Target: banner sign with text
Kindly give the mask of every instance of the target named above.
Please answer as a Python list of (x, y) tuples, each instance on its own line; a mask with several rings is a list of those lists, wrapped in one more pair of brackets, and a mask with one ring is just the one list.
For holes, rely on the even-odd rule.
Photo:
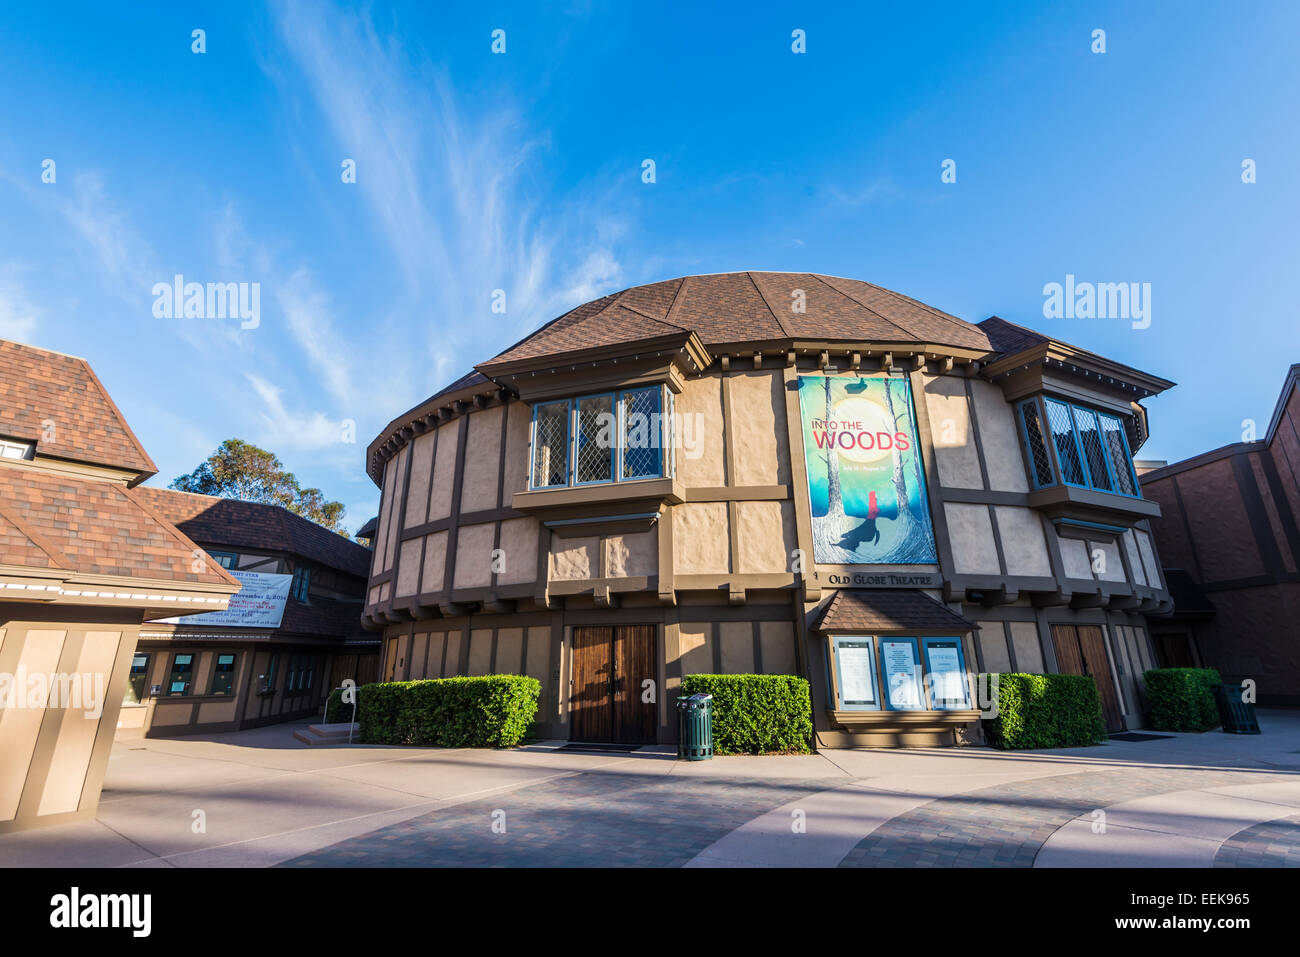
[(228, 570), (241, 584), (241, 590), (231, 597), (227, 610), (170, 618), (161, 621), (175, 624), (232, 627), (275, 628), (280, 626), (292, 579), (291, 575)]
[(799, 375), (798, 384), (815, 560), (818, 564), (934, 564), (937, 559), (909, 383), (905, 377), (884, 377)]

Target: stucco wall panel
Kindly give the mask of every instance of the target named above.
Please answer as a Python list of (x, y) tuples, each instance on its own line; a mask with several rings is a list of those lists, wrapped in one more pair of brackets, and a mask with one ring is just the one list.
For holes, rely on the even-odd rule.
[[(681, 419), (678, 430), (678, 443), (683, 445), (677, 452), (677, 476), (686, 487), (713, 487), (726, 485), (724, 442), (724, 421), (722, 407), (721, 378), (716, 376), (705, 376), (697, 379), (690, 379), (685, 382), (683, 392), (675, 397), (676, 412)], [(695, 446), (689, 449), (686, 444)]]
[(431, 497), (427, 520), (434, 521), (447, 518), (450, 514), (459, 442), (460, 419), (453, 419), (439, 427), (435, 460), (433, 469)]
[(973, 378), (970, 383), (979, 429), (979, 439), (983, 451), (991, 489), (999, 491), (1028, 492), (1021, 442), (1015, 422), (1014, 407), (1006, 401), (1000, 388), (994, 384)]
[(944, 507), (954, 559), (955, 571), (962, 574), (1000, 574), (997, 553), (993, 538), (992, 524), (987, 506), (974, 504), (945, 503)]
[(1083, 541), (1062, 538), (1060, 542), (1064, 570), (1067, 578), (1090, 579), (1094, 577), (1092, 572), (1091, 559), (1086, 545)]
[(925, 397), (940, 483), (946, 487), (979, 489), (983, 486), (963, 378), (949, 376), (923, 377)]
[(595, 537), (570, 539), (552, 538), (549, 560), (549, 579), (555, 581), (579, 580), (599, 577), (599, 539)]
[(746, 621), (727, 621), (720, 624), (720, 652), (722, 673), (731, 674), (744, 674), (753, 673), (755, 669), (752, 624)]
[(690, 503), (674, 506), (674, 571), (681, 574), (726, 574), (729, 570), (730, 549), (728, 512), (726, 503)]
[(509, 505), (510, 495), (527, 489), (529, 464), (528, 460), (531, 422), (531, 406), (523, 402), (511, 402), (507, 409), (505, 472), (503, 479), (505, 504)]
[(487, 586), (491, 581), (491, 556), (495, 535), (495, 522), (468, 526), (463, 526), (459, 529), (454, 568), (454, 588), (467, 588)]
[(715, 672), (712, 650), (712, 624), (707, 622), (685, 623), (679, 625), (679, 636), (681, 671), (682, 676)]
[(1022, 673), (1041, 674), (1044, 670), (1041, 646), (1036, 623), (1030, 622), (1010, 622), (1010, 629), (1015, 653), (1017, 671)]
[(1035, 510), (1013, 506), (996, 506), (995, 509), (1008, 575), (1042, 576), (1049, 577), (1053, 574), (1041, 519)]
[(402, 542), (399, 554), (395, 595), (400, 596), (407, 596), (415, 594), (419, 583), (421, 551), (423, 543), (422, 537)]
[(424, 558), (424, 566), (420, 589), (422, 593), (440, 592), (445, 586), (445, 572), (448, 531), (441, 531), (425, 536), (426, 547)]
[(796, 638), (793, 622), (765, 621), (760, 623), (760, 646), (763, 673), (793, 675), (797, 670), (797, 661), (795, 644)]
[(731, 444), (736, 473), (730, 484), (744, 486), (788, 484), (790, 480), (790, 464), (782, 376), (770, 371), (756, 371), (729, 376), (728, 408), (732, 427), (727, 439)]
[(989, 673), (998, 672), (1006, 673), (1012, 670), (1010, 656), (1002, 622), (998, 621), (981, 621), (976, 623), (980, 626), (977, 638), (983, 660), (984, 671)]
[(789, 572), (792, 563), (791, 552), (797, 547), (793, 503), (776, 501), (754, 501), (737, 503), (738, 572), (745, 574)]
[(522, 628), (504, 628), (499, 630), (497, 637), (497, 645), (493, 673), (498, 674), (521, 674), (524, 632)]
[(411, 475), (407, 497), (404, 527), (409, 528), (422, 524), (426, 521), (428, 503), (429, 483), (432, 471), (432, 462), (436, 433), (430, 432), (416, 438), (411, 445), (412, 451)]
[(650, 576), (656, 574), (658, 550), (657, 541), (657, 532), (653, 530), (634, 534), (608, 536), (603, 543), (606, 553), (607, 573), (609, 577), (631, 577)]
[(504, 567), (497, 575), (498, 584), (514, 584), (534, 581), (537, 575), (539, 522), (533, 517), (522, 517), (501, 522), (500, 543)]
[(498, 406), (470, 414), (465, 453), (466, 455), (461, 502), (461, 514), (495, 508), (497, 504), (498, 486), (501, 473), (501, 430), (503, 407)]
[(472, 676), (482, 676), (490, 673), (492, 645), (492, 637), (493, 633), (491, 629), (473, 629), (470, 634), (470, 640), (468, 666), (467, 675)]

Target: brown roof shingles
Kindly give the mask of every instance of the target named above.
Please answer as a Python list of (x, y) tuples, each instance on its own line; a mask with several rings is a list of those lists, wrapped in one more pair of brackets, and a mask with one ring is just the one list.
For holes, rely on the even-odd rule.
[[(659, 338), (677, 332), (695, 332), (706, 346), (794, 339), (934, 343), (992, 352), (990, 341), (980, 327), (870, 283), (815, 274), (755, 271), (691, 276), (627, 289), (579, 306), (546, 325), (479, 367), (489, 372), (500, 364), (593, 348)], [(803, 312), (791, 308), (801, 289)]]
[[(33, 567), (55, 567), (78, 573), (151, 579), (198, 584), (239, 584), (212, 562), (205, 561), (200, 571), (194, 571), (195, 545), (132, 498), (132, 493), (122, 483), (45, 471), (15, 464), (0, 466), (0, 515), (0, 563)], [(44, 554), (48, 562), (42, 566), (38, 555)]]
[(923, 632), (950, 631), (958, 635), (971, 631), (975, 626), (960, 615), (919, 591), (900, 589), (846, 589), (837, 591), (821, 615), (817, 629), (824, 632), (845, 631), (890, 632), (894, 633), (910, 631)]
[(290, 553), (364, 579), (368, 576), (371, 554), (369, 550), (280, 506), (222, 498), (161, 488), (141, 486), (133, 492), (191, 539), (211, 547), (259, 548)]
[(0, 340), (0, 435), (36, 443), (37, 453), (76, 461), (152, 474), (158, 470), (85, 360), (6, 340)]

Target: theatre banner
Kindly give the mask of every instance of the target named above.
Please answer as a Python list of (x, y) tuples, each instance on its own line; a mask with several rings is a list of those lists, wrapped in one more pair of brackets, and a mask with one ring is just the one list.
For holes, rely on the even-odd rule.
[(937, 561), (909, 380), (900, 376), (887, 377), (799, 375), (798, 384), (815, 560), (818, 564), (923, 564)]
[(231, 596), (226, 610), (169, 618), (161, 621), (178, 624), (235, 627), (276, 628), (280, 626), (293, 575), (228, 570), (242, 585), (240, 592)]

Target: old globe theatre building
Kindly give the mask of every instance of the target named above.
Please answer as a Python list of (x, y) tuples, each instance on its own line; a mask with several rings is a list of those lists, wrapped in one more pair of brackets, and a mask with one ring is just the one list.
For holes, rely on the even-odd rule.
[(1171, 610), (1148, 526), (1159, 508), (1141, 497), (1131, 458), (1148, 434), (1144, 401), (1173, 383), (994, 317), (975, 325), (866, 282), (809, 274), (746, 272), (681, 278), (632, 288), (574, 308), (389, 424), (368, 448), (368, 470), (383, 493), (363, 621), (383, 632), (382, 677), (392, 679), (522, 672), (543, 684), (538, 731), (553, 738), (624, 743), (674, 742), (674, 702), (683, 675), (698, 673), (796, 673), (810, 679), (818, 746), (944, 744), (979, 737), (974, 673), (1005, 671), (1082, 673), (1096, 677), (1109, 729), (1138, 726), (1144, 709), (1142, 672), (1155, 665), (1144, 617)]

